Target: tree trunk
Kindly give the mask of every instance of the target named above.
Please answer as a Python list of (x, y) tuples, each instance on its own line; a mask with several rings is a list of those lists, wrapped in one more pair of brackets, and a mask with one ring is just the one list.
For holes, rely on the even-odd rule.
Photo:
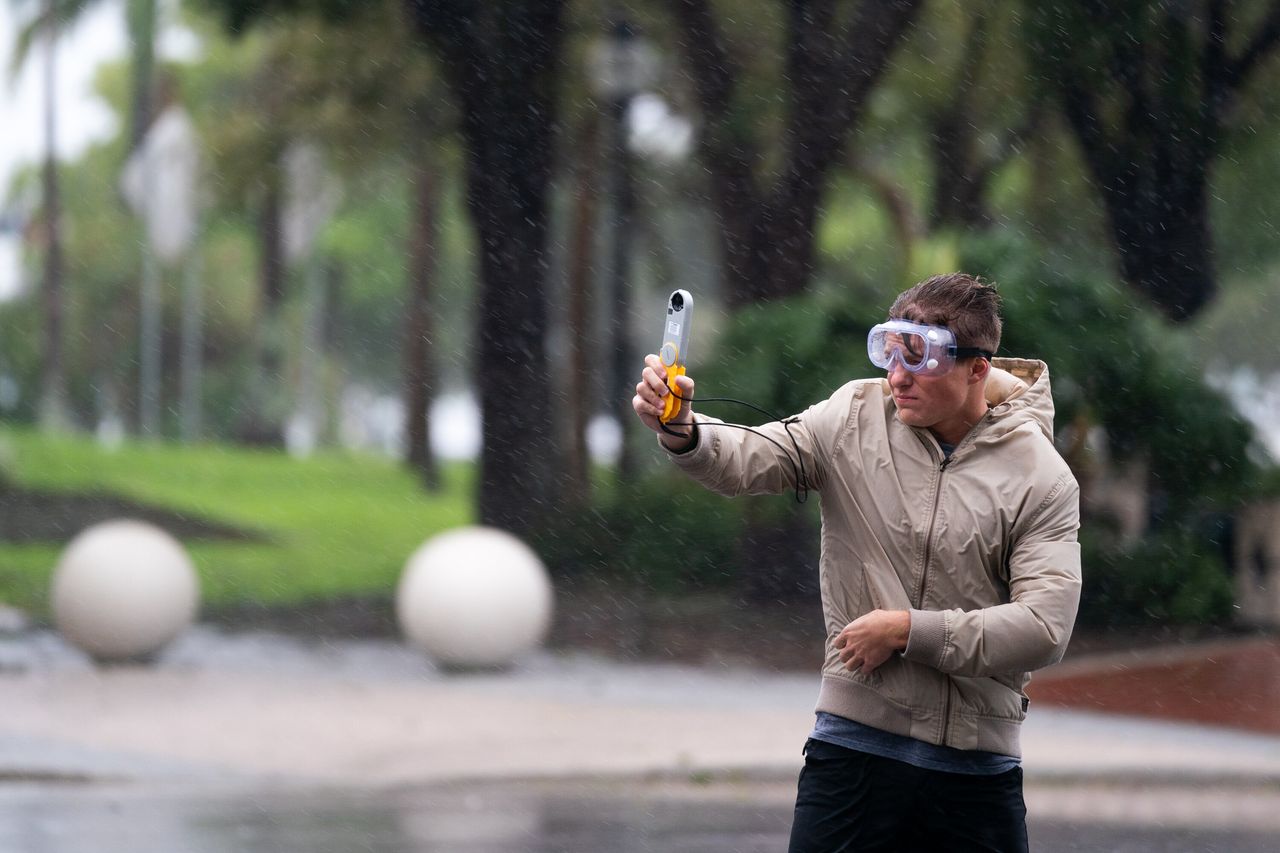
[(569, 410), (569, 439), (566, 451), (565, 500), (572, 505), (585, 507), (591, 496), (590, 459), (586, 436), (592, 401), (591, 384), (591, 289), (598, 190), (599, 122), (595, 113), (591, 113), (579, 139), (578, 148), (581, 153), (576, 163), (571, 232), (569, 237), (567, 287), (568, 295), (567, 318), (571, 379), (562, 396)]
[(986, 9), (979, 8), (972, 12), (973, 19), (965, 39), (961, 62), (945, 104), (929, 121), (929, 146), (933, 167), (933, 183), (929, 222), (931, 230), (950, 227), (968, 228), (985, 226), (991, 221), (984, 202), (985, 174), (979, 165), (975, 142), (973, 93), (977, 84), (979, 68), (986, 53), (987, 31)]
[(39, 422), (43, 428), (65, 429), (69, 424), (65, 369), (63, 260), (61, 238), (60, 192), (56, 159), (56, 63), (57, 25), (54, 0), (45, 0), (44, 13), (46, 21), (45, 92), (45, 155), (42, 175), (45, 251), (41, 298), (44, 323)]
[(700, 156), (709, 173), (711, 198), (720, 222), (723, 294), (732, 308), (804, 293), (814, 273), (814, 233), (828, 172), (839, 159), (894, 51), (923, 5), (921, 0), (863, 0), (842, 19), (840, 6), (831, 0), (786, 3), (785, 66), (781, 80), (789, 108), (782, 135), (782, 165), (770, 189), (760, 188), (757, 176), (764, 172), (762, 147), (742, 121), (736, 91), (741, 72), (707, 0), (666, 0), (683, 34), (682, 45), (707, 126), (700, 143)]
[[(732, 309), (798, 295), (806, 292), (815, 272), (815, 231), (829, 171), (844, 155), (845, 147), (891, 57), (923, 5), (922, 0), (864, 0), (852, 7), (825, 0), (786, 2), (785, 64), (778, 87), (788, 106), (781, 137), (780, 167), (769, 187), (762, 186), (759, 176), (767, 173), (764, 143), (752, 134), (736, 93), (742, 73), (707, 0), (666, 0), (671, 13), (681, 30), (684, 56), (705, 121), (698, 154), (708, 173), (711, 201), (719, 221), (723, 298)], [(795, 517), (779, 522), (749, 511), (742, 583), (746, 595), (753, 600), (775, 599), (802, 588), (796, 555), (800, 540), (813, 534)]]
[(279, 313), (284, 299), (285, 277), (285, 265), (283, 239), (283, 200), (282, 175), (279, 169), (272, 167), (271, 174), (267, 179), (258, 222), (259, 228), (259, 277), (262, 315), (273, 321)]
[(1241, 16), (1222, 0), (1212, 0), (1190, 13), (1184, 4), (1135, 3), (1119, 4), (1093, 0), (1079, 3), (1027, 4), (1025, 42), (1056, 94), (1105, 205), (1123, 278), (1173, 321), (1184, 321), (1198, 312), (1215, 295), (1216, 285), (1208, 201), (1208, 179), (1239, 91), (1280, 44), (1280, 4), (1270, 3), (1261, 15)]
[(1118, 190), (1114, 185), (1100, 185), (1123, 276), (1128, 283), (1158, 306), (1169, 319), (1182, 322), (1197, 313), (1216, 294), (1216, 277), (1209, 217), (1208, 182), (1203, 163), (1201, 168), (1189, 168), (1156, 187), (1135, 191)]
[(618, 417), (621, 436), (616, 474), (621, 482), (631, 482), (636, 476), (637, 461), (629, 436), (633, 435), (635, 419), (631, 407), (638, 358), (634, 350), (631, 331), (632, 252), (634, 228), (635, 199), (631, 157), (628, 145), (627, 114), (630, 98), (619, 98), (609, 105), (609, 195), (611, 199), (610, 235), (610, 254), (606, 295), (610, 308), (611, 348), (607, 390), (609, 407)]
[(240, 414), (238, 431), (240, 439), (248, 444), (275, 447), (283, 446), (284, 402), (281, 398), (283, 358), (280, 323), (281, 307), (284, 299), (285, 273), (282, 218), (283, 214), (282, 177), (280, 168), (272, 167), (267, 175), (258, 220), (259, 266), (259, 304), (254, 345), (254, 371), (250, 381), (245, 408)]
[[(483, 419), (479, 503), (480, 522), (528, 535), (552, 511), (555, 496), (554, 465), (555, 449), (550, 430), (552, 415), (549, 386), (555, 378), (549, 373), (544, 340), (546, 325), (545, 283), (546, 263), (545, 181), (530, 181), (542, 187), (517, 185), (523, 178), (504, 168), (492, 178), (481, 174), (492, 168), (473, 155), (469, 173), (472, 186), (468, 203), (481, 243), (478, 384)], [(532, 169), (549, 164), (547, 160), (525, 163)], [(516, 150), (516, 139), (500, 147)]]
[(416, 471), (429, 491), (438, 491), (441, 486), (440, 471), (430, 447), (430, 406), (435, 385), (432, 354), (432, 338), (431, 297), (436, 269), (439, 175), (432, 162), (428, 146), (420, 144), (411, 167), (414, 197), (414, 217), (409, 253), (408, 291), (404, 351), (404, 369), (406, 416), (406, 463)]
[(986, 227), (992, 221), (984, 199), (986, 186), (985, 175), (977, 168), (973, 142), (974, 129), (967, 109), (959, 105), (950, 105), (931, 121), (929, 143), (933, 168), (932, 204), (930, 210), (930, 230), (952, 227), (975, 229)]
[(552, 142), (556, 124), (555, 83), (563, 26), (563, 0), (524, 0), (495, 6), (439, 0), (407, 0), (412, 21), (441, 55), (443, 69), (459, 107), (466, 152), (467, 206), (478, 236), (481, 284), (478, 317), (478, 381), (482, 418), (482, 446), (478, 503), (480, 521), (527, 537), (538, 532), (554, 509), (559, 490), (555, 443), (552, 439), (552, 375), (546, 356), (547, 201), (553, 160)]
[(1208, 208), (1208, 170), (1212, 161), (1211, 145), (1202, 134), (1187, 133), (1190, 139), (1162, 135), (1155, 119), (1168, 117), (1144, 115), (1141, 122), (1157, 125), (1157, 129), (1131, 127), (1115, 134), (1103, 128), (1087, 93), (1069, 84), (1063, 87), (1063, 108), (1101, 197), (1123, 276), (1131, 287), (1148, 297), (1169, 320), (1184, 321), (1195, 314), (1214, 296), (1216, 286)]
[(154, 102), (153, 91), (154, 50), (157, 0), (127, 0), (127, 20), (129, 35), (132, 46), (131, 64), (130, 137), (130, 151), (136, 150), (144, 137), (151, 122)]

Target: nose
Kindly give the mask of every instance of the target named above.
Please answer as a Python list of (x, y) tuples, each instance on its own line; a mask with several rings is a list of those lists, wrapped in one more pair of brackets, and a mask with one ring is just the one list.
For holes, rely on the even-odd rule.
[(913, 374), (902, 365), (899, 360), (895, 360), (888, 370), (888, 381), (892, 387), (907, 387), (912, 383), (914, 378)]

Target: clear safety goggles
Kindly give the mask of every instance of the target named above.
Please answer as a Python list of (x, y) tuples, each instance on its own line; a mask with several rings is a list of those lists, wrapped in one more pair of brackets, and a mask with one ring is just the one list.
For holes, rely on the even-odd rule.
[(980, 356), (991, 360), (994, 354), (975, 347), (958, 347), (953, 333), (947, 327), (918, 324), (898, 319), (874, 326), (868, 334), (868, 355), (874, 366), (892, 371), (895, 361), (911, 373), (928, 376), (946, 374), (959, 358)]

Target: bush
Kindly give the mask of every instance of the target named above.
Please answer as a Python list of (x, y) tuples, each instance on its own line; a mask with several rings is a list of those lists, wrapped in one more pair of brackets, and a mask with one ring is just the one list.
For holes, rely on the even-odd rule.
[(740, 506), (703, 488), (669, 466), (661, 467), (634, 484), (605, 486), (590, 508), (566, 515), (536, 540), (536, 547), (554, 574), (561, 577), (598, 577), (625, 581), (665, 594), (677, 594), (683, 591), (732, 588), (744, 524)]
[(1227, 623), (1231, 618), (1234, 596), (1224, 562), (1213, 543), (1191, 532), (1181, 531), (1165, 535), (1149, 537), (1128, 548), (1107, 547), (1097, 543), (1098, 537), (1084, 539), (1084, 585), (1079, 620), (1081, 624), (1096, 626), (1129, 626), (1147, 623), (1188, 625)]

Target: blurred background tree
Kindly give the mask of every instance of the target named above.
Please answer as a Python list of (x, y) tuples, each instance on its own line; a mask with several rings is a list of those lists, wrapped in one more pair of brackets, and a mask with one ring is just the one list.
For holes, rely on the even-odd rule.
[(1199, 311), (1216, 292), (1209, 207), (1211, 174), (1228, 128), (1236, 121), (1239, 96), (1280, 44), (1280, 4), (1219, 1), (1174, 4), (1136, 0), (1028, 5), (1026, 45), (1036, 59), (1036, 72), (1057, 99), (1104, 203), (1123, 278), (1173, 320), (1185, 320)]
[[(1006, 298), (1006, 354), (1046, 358), (1054, 375), (1060, 446), (1084, 486), (1089, 619), (1225, 619), (1230, 514), (1266, 482), (1266, 442), (1240, 414), (1277, 377), (1280, 168), (1275, 152), (1280, 1), (1046, 5), (1014, 1), (663, 0), (463, 3), (446, 0), (187, 0), (128, 0), (130, 56), (100, 69), (96, 90), (121, 120), (119, 133), (72, 160), (17, 173), (7, 197), (45, 227), (28, 229), (29, 287), (0, 305), (0, 379), (19, 390), (0, 399), (6, 422), (34, 423), (61, 382), (65, 424), (109, 436), (112, 416), (139, 423), (141, 225), (121, 209), (118, 173), (166, 100), (191, 114), (206, 163), (206, 203), (196, 251), (201, 259), (204, 439), (302, 450), (358, 443), (395, 454), (428, 489), (443, 483), (431, 436), (459, 420), (434, 414), (473, 387), (480, 415), (474, 518), (534, 538), (563, 579), (599, 574), (660, 590), (713, 589), (764, 602), (796, 597), (816, 583), (816, 515), (781, 498), (726, 503), (678, 479), (626, 416), (626, 367), (657, 342), (662, 301), (673, 286), (690, 287), (699, 301), (693, 369), (704, 396), (739, 396), (780, 414), (798, 411), (851, 378), (869, 375), (864, 335), (902, 288), (929, 274), (962, 268), (997, 280)], [(589, 58), (622, 29), (652, 52), (649, 79), (626, 97), (606, 93)], [(161, 398), (179, 398), (181, 330), (189, 312), (169, 268), (160, 287)], [(24, 44), (36, 44), (46, 20), (70, 25), (89, 0), (28, 9)], [(167, 26), (191, 32), (200, 52), (180, 61), (157, 59), (154, 44)], [(688, 560), (655, 570), (655, 523)], [(290, 249), (294, 214), (315, 232), (306, 252)], [(165, 406), (160, 434), (180, 436), (179, 413)]]

